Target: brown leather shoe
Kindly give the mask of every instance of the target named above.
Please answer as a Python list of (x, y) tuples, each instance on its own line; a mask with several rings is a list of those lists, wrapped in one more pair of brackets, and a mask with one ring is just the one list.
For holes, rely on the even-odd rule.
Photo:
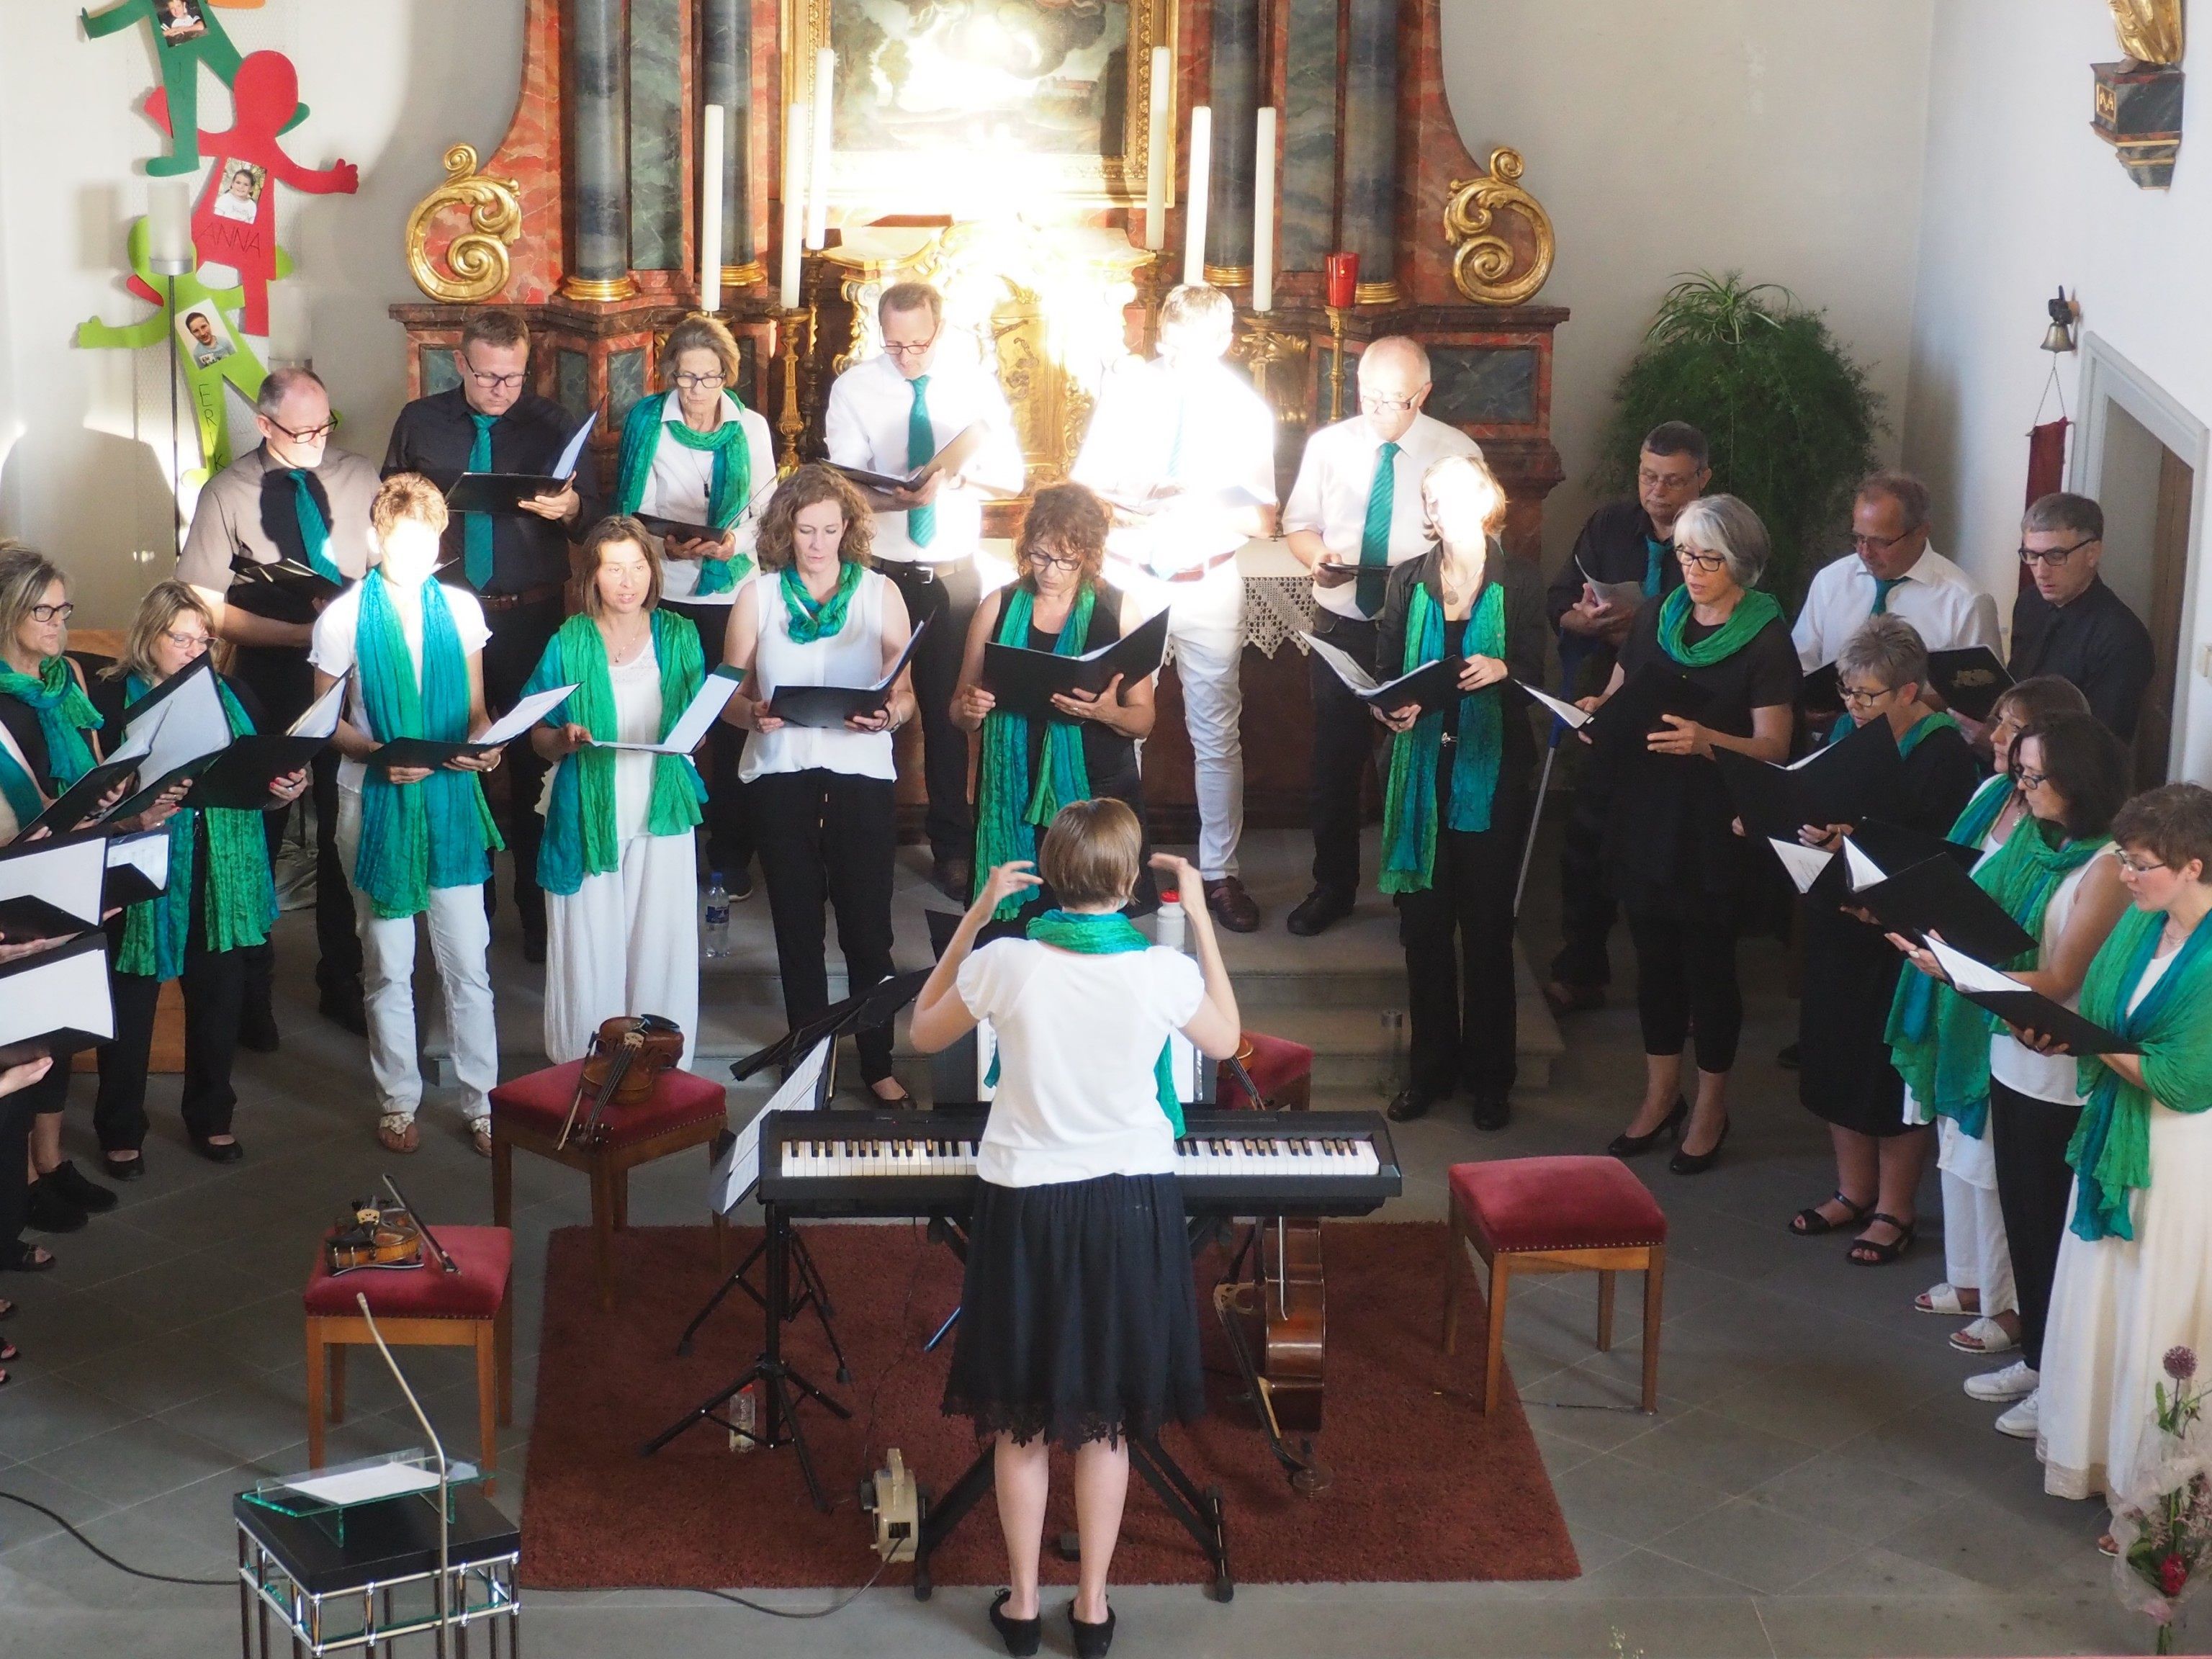
[(1256, 932), (1261, 921), (1259, 908), (1238, 878), (1232, 876), (1204, 881), (1203, 885), (1206, 904), (1217, 924), (1226, 930), (1241, 934)]

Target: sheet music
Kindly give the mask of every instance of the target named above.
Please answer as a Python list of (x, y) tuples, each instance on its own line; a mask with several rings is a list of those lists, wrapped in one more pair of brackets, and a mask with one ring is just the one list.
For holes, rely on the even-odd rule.
[(585, 417), (570, 439), (549, 475), (564, 480), (570, 478), (577, 469), (582, 452), (596, 422), (598, 414), (595, 410)]
[(2016, 993), (2028, 988), (2017, 980), (1984, 963), (1931, 936), (1926, 945), (1959, 991), (1985, 994), (2010, 992)]
[(434, 1489), (441, 1484), (438, 1469), (396, 1461), (319, 1475), (304, 1477), (287, 1482), (288, 1489), (315, 1500), (342, 1507)]
[(1553, 696), (1526, 681), (1516, 678), (1514, 683), (1573, 731), (1588, 724), (1594, 715), (1574, 704)]
[(1887, 874), (1870, 857), (1857, 848), (1850, 837), (1844, 837), (1844, 850), (1853, 892), (1863, 890), (1887, 878)]
[(313, 703), (288, 729), (288, 734), (295, 737), (329, 739), (334, 736), (339, 721), (350, 673), (341, 675), (326, 693)]
[(1642, 582), (1638, 580), (1601, 581), (1593, 578), (1577, 559), (1576, 568), (1601, 604), (1609, 607), (1634, 611), (1640, 607), (1645, 597)]
[(1801, 895), (1808, 891), (1836, 855), (1832, 853), (1799, 842), (1771, 836), (1768, 840)]
[(104, 1039), (113, 1037), (114, 1025), (106, 949), (62, 947), (54, 952), (32, 957), (0, 982), (0, 1048), (69, 1031), (82, 1031)]
[(37, 897), (84, 921), (89, 928), (100, 925), (103, 910), (102, 892), (107, 860), (106, 844), (97, 839), (51, 845), (34, 842), (15, 856), (0, 860), (0, 900), (27, 896)]
[(700, 690), (669, 731), (667, 737), (653, 743), (613, 741), (593, 744), (593, 747), (659, 754), (689, 755), (697, 749), (739, 685), (738, 677), (717, 672), (706, 675)]
[(747, 1124), (738, 1132), (733, 1145), (710, 1175), (710, 1203), (717, 1213), (726, 1215), (738, 1206), (757, 1182), (759, 1176), (759, 1143), (764, 1122), (770, 1111), (811, 1109), (835, 1036), (821, 1039)]
[(157, 717), (146, 764), (141, 769), (141, 787), (229, 746), (234, 738), (217, 682), (211, 672), (187, 672), (190, 678), (152, 712)]
[(167, 824), (135, 835), (114, 837), (100, 843), (106, 850), (106, 868), (131, 867), (158, 890), (166, 890), (168, 879), (170, 842)]
[(1370, 692), (1377, 689), (1379, 683), (1354, 659), (1341, 648), (1306, 631), (1300, 635), (1312, 650), (1319, 653), (1343, 683), (1356, 693)]
[(473, 746), (499, 746), (526, 733), (578, 688), (574, 683), (526, 696), (507, 714), (468, 742)]

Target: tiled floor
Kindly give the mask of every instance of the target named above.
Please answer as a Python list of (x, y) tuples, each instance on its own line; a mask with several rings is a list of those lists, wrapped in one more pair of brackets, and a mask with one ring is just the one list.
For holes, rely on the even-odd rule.
[[(1998, 1437), (1957, 1383), (1973, 1367), (1943, 1345), (1948, 1323), (1913, 1314), (1910, 1294), (1942, 1275), (1938, 1238), (1886, 1272), (1847, 1267), (1840, 1243), (1788, 1237), (1785, 1216), (1828, 1188), (1820, 1136), (1771, 1059), (1794, 1023), (1776, 950), (1754, 946), (1745, 957), (1753, 997), (1733, 1138), (1717, 1170), (1691, 1182), (1642, 1162), (1673, 1224), (1658, 1418), (1633, 1413), (1637, 1297), (1626, 1296), (1616, 1352), (1594, 1356), (1589, 1280), (1543, 1282), (1514, 1293), (1510, 1355), (1585, 1572), (1565, 1584), (1244, 1586), (1228, 1607), (1180, 1586), (1119, 1591), (1123, 1651), (1199, 1656), (2020, 1654), (2148, 1650), (2149, 1626), (2118, 1609), (2093, 1545), (2103, 1512), (2043, 1497), (2031, 1448)], [(230, 1566), (229, 1496), (258, 1475), (304, 1462), (303, 1363), (297, 1290), (308, 1240), (391, 1161), (375, 1150), (362, 1047), (313, 1015), (306, 990), (311, 939), (296, 915), (285, 921), (282, 1054), (240, 1057), (242, 1164), (217, 1170), (184, 1153), (167, 1083), (157, 1084), (150, 1174), (115, 1214), (56, 1244), (59, 1272), (0, 1284), (24, 1309), (6, 1331), (27, 1353), (0, 1400), (0, 1487), (54, 1506), (131, 1564), (173, 1575), (222, 1577)], [(943, 1590), (927, 1605), (883, 1589), (828, 1620), (792, 1624), (681, 1592), (531, 1595), (526, 1605), (532, 1655), (986, 1654), (982, 1591)], [(231, 1593), (128, 1579), (21, 1507), (0, 1502), (0, 1657), (214, 1656), (233, 1650), (238, 1626)], [(1553, 1089), (1522, 1098), (1512, 1129), (1488, 1138), (1448, 1114), (1399, 1132), (1409, 1180), (1397, 1218), (1440, 1214), (1446, 1165), (1470, 1157), (1595, 1149), (1620, 1125), (1638, 1071), (1633, 1012), (1622, 1005), (1572, 1022)], [(580, 1184), (526, 1159), (519, 1164), (516, 1425), (502, 1439), (502, 1502), (519, 1501), (536, 1367), (544, 1233), (584, 1218)], [(434, 1218), (489, 1219), (488, 1175), (434, 1099), (422, 1152), (398, 1170), (411, 1197)], [(394, 1390), (356, 1361), (352, 1420), (332, 1436), (334, 1458), (410, 1444), (418, 1437)], [(1247, 962), (1293, 949), (1279, 921), (1303, 889), (1298, 837), (1260, 837), (1248, 872), (1276, 931), (1239, 946)], [(456, 1448), (473, 1446), (473, 1387), (461, 1356), (414, 1350), (407, 1363)], [(686, 1158), (639, 1176), (633, 1214), (642, 1224), (698, 1218), (701, 1172)], [(1528, 928), (1541, 960), (1550, 885), (1540, 860)], [(502, 917), (498, 981), (530, 981)], [(527, 1069), (527, 1023), (509, 1016), (510, 1070)], [(825, 1598), (787, 1593), (764, 1598), (796, 1610)], [(766, 927), (758, 902), (738, 909), (740, 928)], [(852, 1583), (869, 1571), (856, 1531)]]

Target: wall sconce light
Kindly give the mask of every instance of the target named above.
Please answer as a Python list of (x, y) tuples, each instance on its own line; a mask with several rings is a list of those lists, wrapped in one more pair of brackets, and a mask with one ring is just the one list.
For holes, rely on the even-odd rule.
[(2076, 301), (2069, 300), (2062, 286), (2054, 299), (2047, 302), (2046, 307), (2051, 321), (2041, 347), (2044, 350), (2055, 354), (2072, 352), (2078, 349), (2075, 331), (2078, 312)]

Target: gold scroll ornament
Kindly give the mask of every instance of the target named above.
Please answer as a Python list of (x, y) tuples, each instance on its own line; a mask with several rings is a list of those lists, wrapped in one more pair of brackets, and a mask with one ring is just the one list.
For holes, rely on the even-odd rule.
[(2108, 0), (2119, 43), (2130, 58), (2146, 65), (2169, 66), (2179, 64), (2184, 56), (2185, 35), (2182, 0)]
[(1443, 235), (1455, 250), (1452, 266), (1454, 284), (1465, 299), (1478, 304), (1510, 307), (1526, 302), (1541, 289), (1550, 276), (1556, 250), (1553, 225), (1539, 201), (1517, 185), (1526, 166), (1518, 152), (1503, 146), (1492, 152), (1486, 174), (1472, 179), (1451, 181), (1443, 214)]
[[(410, 215), (404, 231), (405, 255), (411, 276), (423, 293), (434, 301), (448, 303), (479, 302), (497, 294), (507, 283), (511, 268), (507, 246), (518, 239), (521, 223), (518, 180), (480, 175), (477, 151), (463, 143), (451, 147), (444, 155), (447, 180), (423, 198)], [(427, 246), (431, 221), (444, 209), (455, 206), (467, 208), (471, 228), (454, 236), (443, 251), (445, 271), (434, 264)]]

